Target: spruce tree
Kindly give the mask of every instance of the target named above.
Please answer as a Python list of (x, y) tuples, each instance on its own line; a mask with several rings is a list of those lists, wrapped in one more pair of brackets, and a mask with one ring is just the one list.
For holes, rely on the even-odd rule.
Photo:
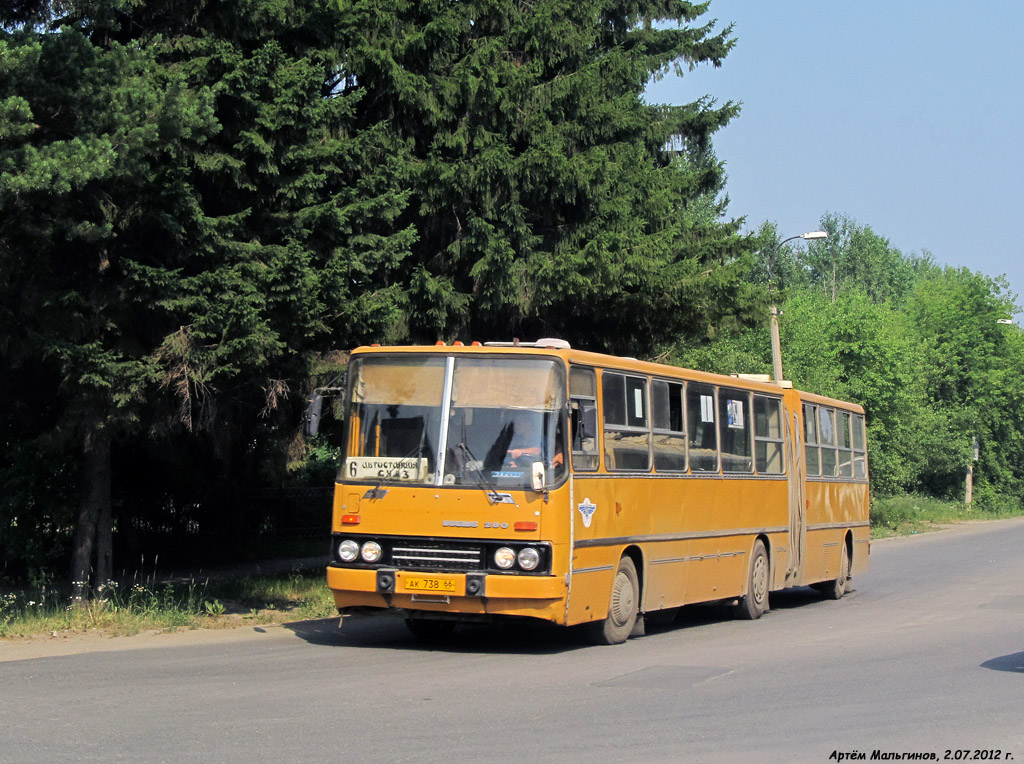
[(409, 146), (413, 197), (404, 217), (420, 233), (408, 263), (410, 336), (415, 339), (559, 334), (591, 347), (642, 353), (677, 335), (699, 333), (720, 315), (743, 310), (748, 298), (736, 265), (750, 245), (736, 234), (736, 225), (699, 213), (722, 187), (723, 170), (710, 151), (710, 136), (737, 113), (735, 104), (718, 105), (706, 98), (681, 106), (647, 104), (643, 94), (651, 77), (703, 63), (719, 65), (732, 45), (729, 27), (716, 32), (712, 23), (696, 23), (708, 4), (605, 0), (471, 0), (459, 3), (383, 1), (346, 5), (364, 36), (347, 58), (355, 74), (348, 87), (365, 91), (360, 117), (369, 125), (387, 119), (400, 146)]
[(152, 462), (134, 475), (119, 467), (118, 454), (149, 450), (177, 458), (185, 432), (236, 487), (260, 472), (256, 455), (266, 443), (282, 441), (298, 418), (294, 407), (311, 353), (371, 341), (561, 335), (586, 346), (643, 354), (679, 333), (699, 334), (722, 314), (743, 313), (748, 297), (738, 277), (747, 243), (730, 223), (719, 222), (723, 170), (710, 151), (710, 136), (737, 112), (705, 98), (677, 108), (646, 103), (642, 95), (650, 77), (698, 64), (719, 65), (731, 46), (730, 32), (699, 21), (708, 6), (681, 2), (564, 1), (250, 0), (226, 5), (198, 0), (21, 0), (0, 11), (0, 394), (21, 404), (0, 418), (4, 439), (19, 444), (18, 466), (44, 445), (80, 467), (73, 580), (101, 583), (111, 574), (112, 495), (126, 496), (124, 484), (165, 489), (208, 482), (210, 472), (162, 474)]
[[(278, 437), (264, 425), (280, 402), (302, 392), (307, 349), (394, 331), (401, 296), (391, 276), (409, 249), (413, 231), (394, 222), (407, 202), (387, 133), (378, 126), (353, 124), (359, 92), (341, 92), (337, 8), (313, 1), (256, 0), (229, 8), (204, 2), (73, 1), (25, 3), (4, 12), (0, 42), (0, 252), (1, 356), (12, 375), (32, 374), (58, 401), (50, 432), (19, 423), (18, 439), (52, 440), (51, 434), (79, 444), (82, 464), (71, 580), (101, 585), (111, 574), (112, 450), (133, 437), (161, 438), (170, 426), (204, 432), (213, 452), (251, 453), (255, 437)], [(156, 492), (161, 488), (155, 472), (145, 477)]]

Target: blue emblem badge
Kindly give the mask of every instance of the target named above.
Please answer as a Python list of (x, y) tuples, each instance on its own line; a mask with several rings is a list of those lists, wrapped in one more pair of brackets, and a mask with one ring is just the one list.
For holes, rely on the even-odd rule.
[(588, 497), (585, 497), (582, 503), (578, 504), (578, 509), (581, 514), (584, 527), (589, 528), (591, 524), (593, 515), (597, 508), (596, 504), (591, 503)]

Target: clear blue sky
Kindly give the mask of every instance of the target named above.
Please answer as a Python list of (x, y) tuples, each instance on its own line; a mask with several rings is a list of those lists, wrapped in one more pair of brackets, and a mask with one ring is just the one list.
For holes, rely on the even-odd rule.
[(755, 229), (765, 220), (775, 221), (784, 237), (815, 229), (824, 212), (841, 213), (872, 229), (906, 254), (929, 252), (939, 264), (967, 267), (991, 276), (1006, 274), (1019, 306), (1024, 300), (1024, 125), (1024, 3), (1019, 0), (979, 0), (973, 3), (917, 0), (842, 2), (835, 0), (713, 0), (705, 20), (719, 19), (718, 29), (731, 22), (738, 42), (719, 70), (705, 65), (681, 78), (669, 77), (648, 89), (648, 101), (685, 104), (703, 95), (742, 103), (742, 113), (713, 139), (717, 156), (726, 162), (729, 217), (746, 217), (746, 229)]

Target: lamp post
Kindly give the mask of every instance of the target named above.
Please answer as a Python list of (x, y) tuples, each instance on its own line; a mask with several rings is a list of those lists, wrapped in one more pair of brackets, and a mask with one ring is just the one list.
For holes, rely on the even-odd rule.
[[(771, 341), (773, 368), (774, 383), (781, 385), (783, 380), (778, 316), (780, 315), (773, 295), (770, 311), (770, 319)], [(784, 239), (773, 247), (768, 261), (769, 283), (769, 292), (773, 292), (771, 268), (776, 253), (783, 244), (797, 239), (810, 240), (821, 240), (827, 238), (827, 232), (819, 230), (804, 233)]]

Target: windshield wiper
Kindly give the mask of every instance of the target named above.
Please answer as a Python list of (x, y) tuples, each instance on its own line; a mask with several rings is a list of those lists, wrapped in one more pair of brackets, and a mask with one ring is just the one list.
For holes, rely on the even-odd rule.
[(511, 503), (518, 507), (510, 493), (500, 493), (496, 489), (488, 480), (483, 470), (483, 461), (477, 460), (469, 448), (464, 442), (460, 442), (457, 447), (462, 453), (465, 460), (465, 467), (472, 471), (476, 472), (479, 477), (479, 486), (484, 490), (492, 504), (507, 503)]

